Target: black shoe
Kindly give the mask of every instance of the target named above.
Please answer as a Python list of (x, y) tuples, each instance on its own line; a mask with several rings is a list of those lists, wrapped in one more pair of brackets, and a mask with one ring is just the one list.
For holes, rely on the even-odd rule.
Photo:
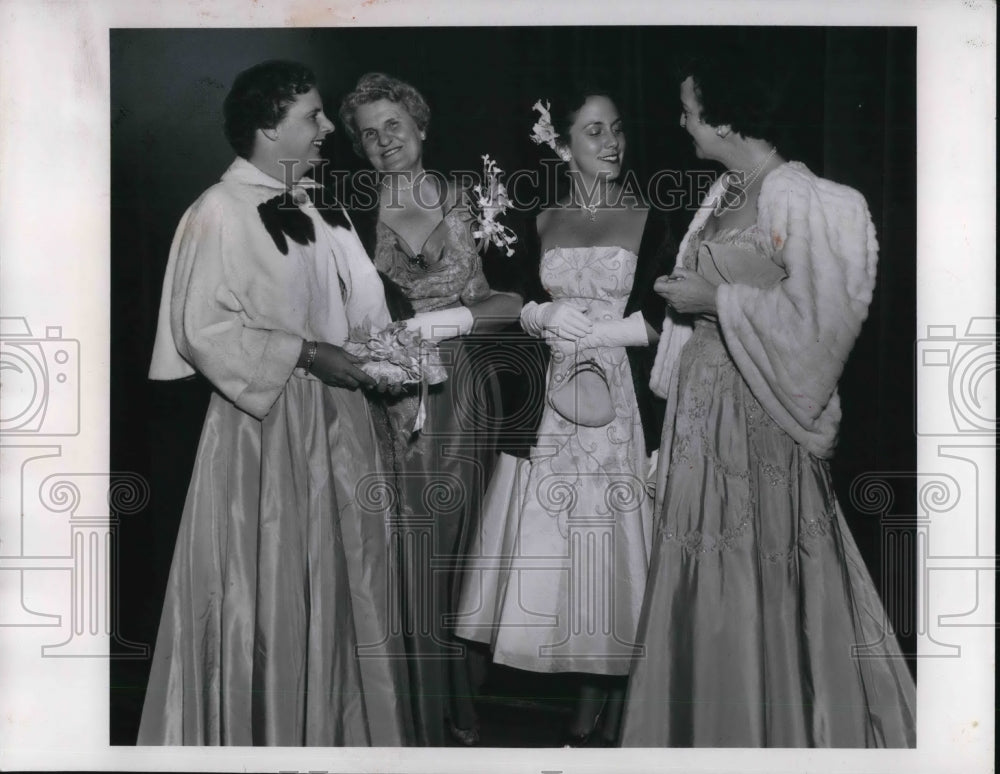
[(449, 723), (450, 734), (460, 745), (470, 747), (479, 745), (480, 740), (480, 733), (478, 723), (469, 729), (458, 728), (454, 724)]

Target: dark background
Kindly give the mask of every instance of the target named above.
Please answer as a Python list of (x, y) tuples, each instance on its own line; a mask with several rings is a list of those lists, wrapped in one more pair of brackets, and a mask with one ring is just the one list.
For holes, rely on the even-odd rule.
[[(869, 316), (840, 383), (844, 416), (834, 470), (841, 505), (883, 597), (906, 654), (915, 654), (913, 562), (883, 562), (883, 520), (855, 508), (850, 486), (864, 473), (915, 471), (914, 400), (914, 344), (916, 325), (916, 36), (914, 28), (536, 27), (528, 28), (451, 28), (224, 30), (111, 30), (111, 470), (144, 475), (152, 493), (144, 511), (121, 518), (118, 537), (115, 641), (153, 645), (180, 516), (210, 390), (202, 379), (157, 384), (146, 379), (167, 255), (174, 230), (185, 209), (224, 172), (234, 156), (221, 131), (221, 103), (236, 73), (264, 59), (289, 58), (310, 66), (317, 75), (328, 115), (335, 120), (340, 99), (365, 71), (382, 71), (409, 81), (424, 94), (433, 111), (423, 158), (428, 170), (481, 170), (480, 155), (489, 152), (505, 170), (538, 169), (541, 153), (527, 138), (535, 117), (530, 106), (582, 72), (600, 71), (615, 92), (627, 133), (626, 165), (644, 182), (660, 169), (704, 169), (680, 127), (673, 55), (684, 50), (705, 53), (735, 42), (782, 53), (798, 97), (787, 119), (794, 130), (780, 148), (785, 157), (801, 160), (818, 174), (859, 189), (868, 200), (881, 245), (878, 284)], [(111, 744), (134, 744), (150, 660), (118, 658), (111, 667)], [(325, 146), (333, 167), (357, 170), (367, 165), (354, 155), (339, 123), (335, 138)], [(915, 513), (915, 486), (900, 486), (890, 515)], [(673, 212), (679, 237), (693, 213)], [(507, 742), (530, 744), (515, 733)]]

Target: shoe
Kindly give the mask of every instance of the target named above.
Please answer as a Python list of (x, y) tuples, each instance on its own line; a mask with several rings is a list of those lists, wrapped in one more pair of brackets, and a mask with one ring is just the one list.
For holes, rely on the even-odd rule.
[(563, 748), (595, 747), (610, 746), (606, 742), (605, 738), (599, 730), (601, 726), (601, 722), (604, 712), (603, 705), (594, 720), (592, 727), (586, 732), (582, 733), (577, 733), (567, 730), (563, 736)]
[(480, 740), (480, 733), (478, 723), (469, 729), (458, 728), (453, 724), (449, 722), (449, 727), (450, 733), (454, 740), (463, 746), (470, 747), (479, 745)]

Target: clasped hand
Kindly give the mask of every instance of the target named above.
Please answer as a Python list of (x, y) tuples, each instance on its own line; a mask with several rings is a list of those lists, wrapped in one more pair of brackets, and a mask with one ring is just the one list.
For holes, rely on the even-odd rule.
[(354, 390), (360, 387), (394, 395), (400, 395), (404, 389), (401, 385), (391, 385), (382, 380), (377, 381), (358, 367), (362, 360), (338, 346), (320, 341), (317, 346), (317, 354), (309, 370), (314, 375), (328, 385)]
[(654, 291), (665, 298), (669, 307), (680, 314), (717, 314), (716, 297), (716, 288), (697, 272), (677, 267), (671, 275), (658, 277), (654, 285)]
[(545, 308), (541, 316), (541, 322), (546, 340), (554, 338), (575, 341), (592, 332), (594, 323), (585, 315), (584, 309), (565, 301), (555, 301)]

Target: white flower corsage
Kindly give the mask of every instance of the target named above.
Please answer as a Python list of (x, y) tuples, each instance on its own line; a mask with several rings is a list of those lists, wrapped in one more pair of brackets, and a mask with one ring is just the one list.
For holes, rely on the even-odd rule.
[(483, 183), (473, 187), (474, 196), (470, 209), (475, 223), (472, 234), (477, 243), (477, 247), (482, 251), (491, 243), (506, 251), (508, 258), (514, 254), (512, 246), (517, 240), (516, 235), (507, 227), (498, 221), (499, 217), (505, 214), (510, 203), (506, 188), (500, 181), (503, 171), (488, 155), (484, 155)]
[(541, 100), (537, 100), (533, 107), (540, 115), (538, 121), (533, 125), (531, 136), (532, 141), (536, 144), (547, 144), (552, 150), (556, 151), (556, 140), (559, 136), (555, 130), (550, 115), (550, 102), (548, 101), (543, 105)]

